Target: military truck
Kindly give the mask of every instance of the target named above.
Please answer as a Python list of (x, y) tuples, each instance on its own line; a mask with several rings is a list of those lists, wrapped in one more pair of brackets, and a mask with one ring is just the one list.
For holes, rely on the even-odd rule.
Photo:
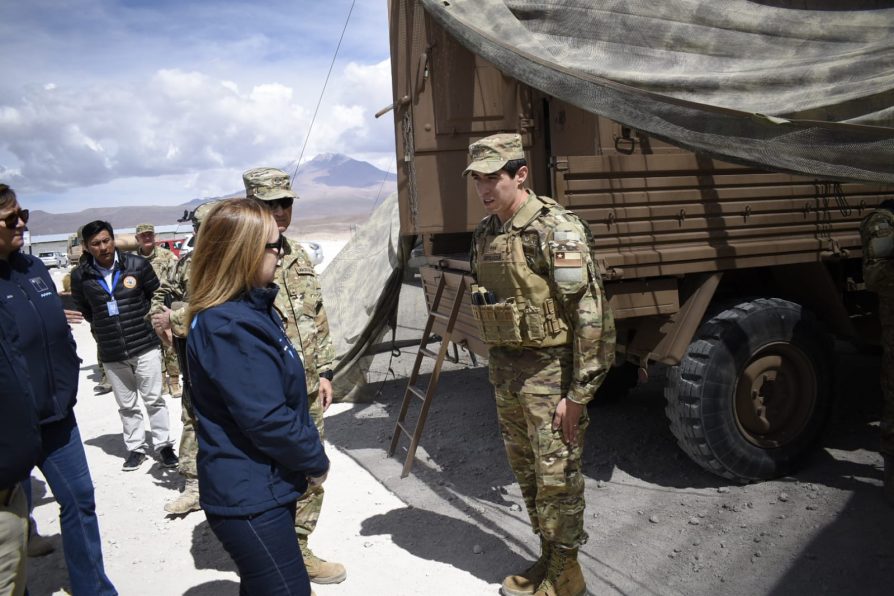
[[(78, 232), (70, 235), (67, 240), (67, 252), (68, 262), (73, 266), (77, 265), (83, 252), (83, 248), (80, 236), (80, 228)], [(124, 251), (134, 251), (138, 249), (139, 245), (134, 234), (115, 234), (116, 247)]]
[[(401, 233), (420, 237), (426, 259), (420, 273), (429, 308), (441, 277), (447, 281), (446, 299), (441, 299), (439, 313), (446, 316), (463, 277), (469, 286), (468, 254), (472, 230), (485, 214), (470, 180), (461, 176), (470, 142), (497, 132), (521, 133), (530, 170), (530, 188), (572, 209), (588, 222), (595, 239), (594, 252), (618, 326), (618, 359), (610, 377), (647, 376), (657, 362), (666, 366), (666, 413), (679, 446), (699, 465), (720, 476), (743, 482), (776, 477), (792, 470), (816, 442), (833, 402), (834, 338), (871, 343), (875, 326), (873, 297), (865, 291), (861, 280), (859, 222), (864, 215), (893, 192), (886, 184), (795, 174), (747, 165), (682, 148), (667, 134), (660, 138), (562, 100), (552, 90), (523, 83), (464, 45), (432, 15), (432, 5), (449, 11), (451, 2), (392, 1), (390, 7), (392, 70)], [(481, 356), (487, 353), (465, 297), (451, 339)], [(434, 329), (443, 331), (445, 323), (437, 319)]]

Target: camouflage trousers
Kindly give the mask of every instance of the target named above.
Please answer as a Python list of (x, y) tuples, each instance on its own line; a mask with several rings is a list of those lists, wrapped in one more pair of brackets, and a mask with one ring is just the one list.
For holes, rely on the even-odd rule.
[(180, 368), (175, 348), (162, 345), (162, 370), (168, 380), (165, 381), (165, 386), (169, 386), (170, 381), (176, 380), (179, 385), (180, 377)]
[(882, 414), (880, 423), (881, 435), (880, 450), (882, 454), (894, 456), (894, 298), (888, 297), (879, 297), (881, 333), (883, 352), (881, 364), (881, 375), (880, 379), (883, 399)]
[(583, 528), (584, 503), (584, 480), (580, 470), (583, 441), (589, 421), (587, 410), (583, 410), (579, 424), (579, 443), (572, 448), (564, 443), (561, 430), (552, 430), (552, 419), (563, 394), (536, 394), (510, 391), (504, 388), (495, 388), (498, 417), (509, 463), (520, 486), (534, 532), (550, 543), (566, 548), (576, 548), (585, 543), (588, 537)]
[[(315, 529), (322, 509), (324, 494), (323, 486), (308, 487), (308, 489), (297, 503), (295, 518), (295, 530), (300, 538), (307, 538)], [(309, 411), (319, 433), (321, 442), (324, 438), (324, 413), (319, 398), (319, 393), (309, 396)]]
[(189, 479), (197, 479), (197, 461), (198, 446), (196, 434), (197, 421), (193, 409), (189, 392), (188, 387), (182, 387), (181, 410), (182, 429), (179, 447), (179, 470), (180, 474)]

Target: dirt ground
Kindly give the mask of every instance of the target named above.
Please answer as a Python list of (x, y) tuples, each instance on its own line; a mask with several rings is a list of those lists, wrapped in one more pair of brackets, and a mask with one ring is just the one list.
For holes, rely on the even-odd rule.
[[(678, 450), (664, 418), (659, 370), (652, 371), (654, 380), (618, 402), (590, 406), (591, 423), (585, 440), (586, 528), (591, 538), (579, 556), (591, 594), (695, 595), (890, 594), (894, 566), (894, 511), (881, 498), (881, 459), (876, 452), (879, 414), (878, 359), (842, 349), (837, 375), (838, 406), (820, 448), (797, 475), (742, 487), (705, 472)], [(496, 594), (503, 575), (524, 568), (537, 547), (504, 454), (485, 366), (461, 353), (460, 364), (446, 364), (411, 476), (400, 479), (407, 440), (403, 439), (395, 458), (386, 454), (416, 349), (404, 348), (399, 356), (379, 354), (367, 366), (369, 403), (335, 404), (326, 417), (326, 440), (333, 466), (322, 517), (311, 544), (320, 555), (346, 563), (349, 578), (338, 586), (314, 586), (316, 594), (402, 594), (409, 595)], [(123, 595), (234, 595), (239, 592), (234, 568), (199, 512), (183, 518), (165, 517), (162, 507), (182, 486), (179, 477), (152, 464), (127, 474), (119, 469), (125, 454), (113, 396), (93, 396), (95, 350), (87, 327), (74, 329), (83, 365), (77, 413), (95, 483), (107, 572)], [(64, 560), (59, 551), (29, 563), (30, 588), (33, 595), (63, 594), (67, 583)], [(37, 520), (41, 531), (60, 545), (56, 504), (36, 471), (34, 478)], [(423, 322), (419, 288), (408, 284), (401, 312), (399, 337), (418, 336)], [(168, 399), (174, 419), (180, 402)]]

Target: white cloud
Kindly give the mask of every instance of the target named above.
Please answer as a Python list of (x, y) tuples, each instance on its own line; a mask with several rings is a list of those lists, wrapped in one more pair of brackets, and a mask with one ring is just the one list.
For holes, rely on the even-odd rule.
[[(19, 95), (4, 94), (0, 99), (0, 154), (13, 156), (0, 167), (13, 186), (22, 192), (43, 193), (106, 184), (116, 180), (162, 176), (181, 178), (184, 188), (208, 190), (238, 187), (238, 174), (226, 188), (219, 182), (222, 172), (237, 172), (258, 164), (284, 165), (296, 159), (305, 138), (320, 88), (300, 81), (281, 82), (267, 81), (249, 86), (195, 71), (167, 68), (156, 71), (150, 78), (113, 85), (93, 84), (78, 88), (68, 83), (28, 87)], [(373, 112), (391, 101), (390, 70), (388, 60), (370, 65), (352, 62), (333, 75), (313, 130), (305, 160), (318, 152), (363, 153), (385, 157), (393, 148), (392, 118), (374, 119)]]

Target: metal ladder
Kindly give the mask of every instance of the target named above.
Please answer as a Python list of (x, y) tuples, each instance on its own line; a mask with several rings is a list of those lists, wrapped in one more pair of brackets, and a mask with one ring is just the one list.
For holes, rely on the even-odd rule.
[[(465, 297), (466, 281), (464, 276), (458, 275), (459, 280), (454, 301), (447, 315), (438, 312), (447, 285), (448, 273), (442, 272), (423, 333), (419, 348), (403, 399), (388, 453), (389, 457), (394, 455), (402, 434), (411, 439), (401, 478), (407, 477), (412, 467), (416, 451), (438, 382), (442, 364), (445, 359), (455, 363), (458, 362), (458, 353), (452, 357), (447, 355), (447, 351), (462, 302)], [(424, 392), (416, 387), (422, 362), (425, 357), (435, 359), (435, 364)], [(427, 346), (433, 335), (432, 331), (436, 320), (445, 322), (445, 328), (440, 340), (440, 348), (436, 351), (429, 350)], [(414, 398), (421, 400), (422, 404), (415, 428), (411, 429), (406, 425), (406, 418), (410, 405)]]

